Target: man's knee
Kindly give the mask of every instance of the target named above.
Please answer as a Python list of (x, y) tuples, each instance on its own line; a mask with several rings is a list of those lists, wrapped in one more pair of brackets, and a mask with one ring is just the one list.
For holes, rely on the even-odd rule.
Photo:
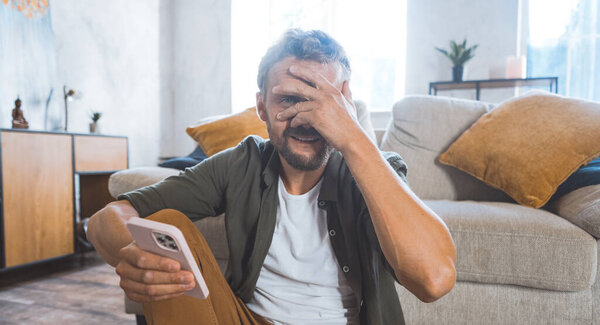
[(146, 219), (173, 225), (177, 226), (180, 224), (192, 223), (187, 216), (181, 212), (177, 210), (171, 209), (164, 209), (147, 216)]
[(192, 238), (187, 238), (190, 236), (194, 237), (200, 234), (199, 230), (194, 224), (186, 215), (181, 212), (177, 210), (171, 209), (163, 209), (148, 216), (146, 219), (167, 224), (172, 225), (176, 227), (181, 231), (188, 241), (193, 240)]

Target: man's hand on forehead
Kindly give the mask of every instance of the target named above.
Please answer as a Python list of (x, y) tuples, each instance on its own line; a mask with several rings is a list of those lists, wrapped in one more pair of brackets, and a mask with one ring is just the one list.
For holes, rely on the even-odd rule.
[(272, 93), (277, 95), (292, 96), (306, 99), (306, 101), (299, 102), (277, 114), (276, 118), (281, 121), (290, 120), (290, 126), (295, 127), (306, 125), (314, 127), (332, 146), (341, 151), (350, 140), (359, 133), (365, 135), (356, 120), (356, 110), (353, 104), (348, 80), (343, 82), (340, 90), (322, 74), (308, 68), (292, 64), (288, 70), (289, 74), (295, 78), (287, 78), (278, 85), (272, 88)]

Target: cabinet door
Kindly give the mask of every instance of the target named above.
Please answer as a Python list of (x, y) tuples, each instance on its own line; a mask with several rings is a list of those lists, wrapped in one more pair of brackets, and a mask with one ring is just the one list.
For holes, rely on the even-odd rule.
[(127, 169), (127, 153), (128, 151), (126, 138), (111, 137), (93, 136), (82, 136), (78, 135), (74, 136), (75, 146), (75, 158), (76, 172), (88, 172), (111, 171)]
[(37, 133), (2, 131), (1, 136), (2, 178), (4, 235), (6, 267), (9, 267), (73, 253), (74, 249), (74, 233), (72, 143), (71, 136)]

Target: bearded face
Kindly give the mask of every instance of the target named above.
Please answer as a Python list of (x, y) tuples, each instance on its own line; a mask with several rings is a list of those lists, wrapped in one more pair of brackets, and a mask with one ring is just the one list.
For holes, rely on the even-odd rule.
[(296, 127), (297, 128), (286, 127), (281, 136), (272, 130), (270, 121), (267, 119), (267, 128), (272, 143), (281, 155), (290, 166), (298, 170), (307, 171), (311, 171), (316, 170), (322, 167), (326, 164), (333, 149), (314, 128)]
[(303, 125), (293, 128), (289, 126), (292, 119), (281, 121), (276, 118), (278, 113), (292, 107), (297, 103), (307, 100), (290, 94), (272, 94), (272, 88), (291, 78), (296, 78), (287, 71), (291, 65), (302, 66), (322, 75), (337, 87), (341, 88), (343, 83), (340, 79), (339, 66), (332, 64), (323, 64), (312, 61), (300, 60), (290, 57), (274, 64), (268, 74), (267, 84), (265, 94), (257, 93), (257, 108), (261, 119), (267, 123), (267, 128), (271, 142), (278, 151), (281, 156), (292, 168), (303, 171), (312, 171), (323, 167), (327, 162), (333, 149), (331, 145), (310, 125)]

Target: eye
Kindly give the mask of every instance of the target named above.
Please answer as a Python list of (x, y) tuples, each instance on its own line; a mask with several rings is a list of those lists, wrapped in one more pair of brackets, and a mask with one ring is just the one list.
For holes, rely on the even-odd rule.
[(295, 96), (284, 96), (280, 99), (280, 103), (286, 106), (292, 106), (300, 102), (306, 101), (306, 99)]
[(292, 105), (298, 102), (298, 99), (296, 97), (292, 96), (285, 96), (281, 98), (280, 103), (285, 104), (290, 104)]

